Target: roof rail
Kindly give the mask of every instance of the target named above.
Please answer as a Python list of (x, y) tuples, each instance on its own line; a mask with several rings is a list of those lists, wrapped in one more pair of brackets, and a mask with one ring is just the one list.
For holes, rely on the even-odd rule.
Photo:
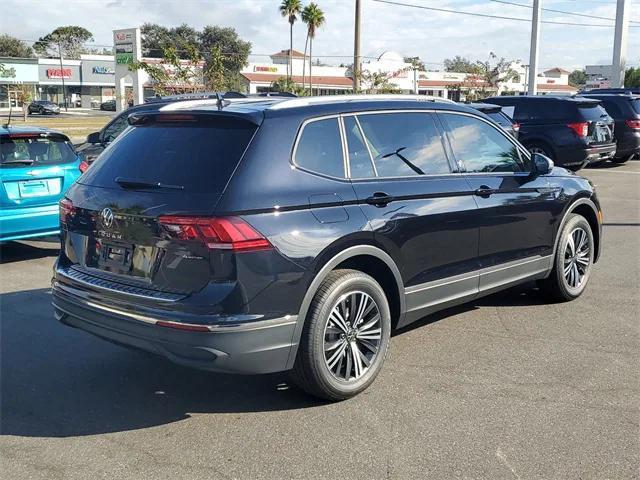
[(349, 94), (345, 95), (316, 96), (312, 97), (299, 97), (294, 99), (286, 100), (276, 103), (269, 108), (273, 110), (321, 104), (360, 101), (388, 101), (392, 100), (403, 101), (411, 100), (413, 101), (455, 103), (454, 101), (440, 97), (426, 95), (390, 94)]

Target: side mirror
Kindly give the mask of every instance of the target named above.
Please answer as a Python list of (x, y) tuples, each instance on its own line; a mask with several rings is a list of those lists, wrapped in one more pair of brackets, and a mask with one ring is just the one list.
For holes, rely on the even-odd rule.
[(94, 133), (90, 133), (87, 137), (87, 143), (95, 144), (100, 143), (101, 143), (100, 134), (100, 132), (92, 132)]
[(550, 173), (554, 166), (553, 161), (547, 157), (539, 153), (534, 153), (531, 155), (532, 169), (532, 174), (537, 175), (545, 175)]

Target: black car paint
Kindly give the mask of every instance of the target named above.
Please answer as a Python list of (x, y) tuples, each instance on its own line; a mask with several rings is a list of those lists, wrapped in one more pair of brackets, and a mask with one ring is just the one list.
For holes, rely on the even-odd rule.
[[(256, 374), (292, 368), (306, 312), (321, 279), (342, 262), (369, 259), (386, 275), (390, 296), (396, 293), (395, 326), (403, 326), (433, 311), (432, 307), (406, 306), (405, 289), (533, 254), (552, 255), (564, 215), (580, 202), (589, 209), (592, 223), (600, 209), (592, 184), (560, 167), (543, 176), (528, 172), (513, 174), (475, 174), (455, 173), (441, 176), (362, 180), (335, 179), (305, 171), (292, 165), (292, 149), (301, 124), (310, 118), (371, 110), (400, 110), (459, 111), (483, 117), (469, 108), (435, 103), (409, 101), (330, 103), (288, 109), (246, 108), (244, 114), (264, 119), (222, 195), (190, 195), (180, 192), (142, 192), (75, 184), (67, 195), (79, 210), (75, 222), (62, 232), (62, 248), (53, 281), (54, 302), (59, 320), (117, 342), (159, 353), (178, 363), (214, 370)], [(102, 241), (98, 213), (108, 205), (120, 219), (122, 232), (132, 241), (155, 246), (163, 255), (154, 266), (154, 283), (88, 267), (87, 274), (98, 276), (104, 284), (123, 287), (118, 290), (80, 283), (62, 273), (84, 259), (90, 241)], [(181, 243), (168, 246), (152, 219), (162, 214), (240, 216), (270, 241), (274, 250), (234, 254), (222, 251), (208, 252), (203, 246)], [(127, 315), (191, 324), (249, 326), (256, 321), (291, 319), (275, 328), (221, 333), (183, 332), (133, 321)], [(134, 288), (160, 290), (162, 298), (139, 298), (126, 291)], [(380, 191), (392, 197), (386, 205), (369, 205), (367, 198)], [(486, 185), (495, 190), (490, 196), (479, 196), (475, 190)], [(593, 231), (599, 240), (600, 228), (597, 219)], [(172, 281), (165, 285), (162, 279), (172, 276)]]
[[(605, 143), (589, 142), (586, 138), (578, 137), (568, 124), (587, 121), (580, 114), (577, 106), (580, 99), (571, 97), (535, 96), (501, 96), (487, 98), (485, 102), (506, 106), (515, 106), (514, 118), (520, 125), (519, 140), (524, 146), (537, 145), (544, 146), (556, 164), (560, 166), (579, 168), (592, 161), (609, 158), (614, 155), (616, 147), (615, 139)], [(526, 107), (531, 113), (523, 115), (519, 111), (518, 105)], [(609, 125), (613, 127), (613, 121), (610, 117), (601, 119)], [(557, 112), (557, 116), (552, 115)]]

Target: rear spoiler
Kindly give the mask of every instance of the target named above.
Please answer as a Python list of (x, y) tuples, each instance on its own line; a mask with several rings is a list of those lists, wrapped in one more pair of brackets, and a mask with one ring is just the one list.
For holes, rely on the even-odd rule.
[(35, 131), (33, 132), (12, 132), (0, 134), (0, 138), (4, 139), (31, 138), (46, 138), (59, 139), (65, 141), (70, 142), (69, 137), (62, 133), (54, 131), (50, 132), (39, 132)]
[(214, 119), (226, 118), (246, 121), (255, 125), (260, 126), (264, 118), (262, 111), (251, 111), (243, 112), (219, 110), (214, 111), (210, 110), (205, 111), (201, 110), (182, 110), (178, 111), (174, 110), (162, 111), (132, 113), (127, 118), (129, 125), (136, 126), (147, 125), (157, 123), (194, 123)]

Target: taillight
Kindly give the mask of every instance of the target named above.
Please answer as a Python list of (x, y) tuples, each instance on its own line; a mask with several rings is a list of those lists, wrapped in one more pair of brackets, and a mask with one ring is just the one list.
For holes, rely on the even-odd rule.
[(261, 250), (273, 248), (266, 238), (247, 223), (238, 217), (193, 217), (171, 216), (160, 216), (159, 222), (170, 236), (182, 240), (199, 240), (203, 242), (211, 249), (225, 249), (237, 252)]
[(586, 122), (579, 122), (575, 123), (569, 123), (567, 126), (573, 130), (578, 136), (583, 137), (587, 137), (588, 135), (588, 123)]
[(632, 129), (640, 129), (640, 120), (632, 119), (628, 119), (630, 120), (626, 120), (625, 122), (628, 127)]
[(83, 173), (89, 168), (89, 164), (84, 160), (83, 159), (79, 165), (79, 170)]
[(68, 198), (63, 198), (59, 203), (60, 222), (64, 224), (75, 214), (75, 208), (71, 200), (67, 199)]
[(520, 124), (518, 123), (513, 123), (512, 126), (512, 130), (513, 128), (514, 132), (519, 132), (520, 126)]

